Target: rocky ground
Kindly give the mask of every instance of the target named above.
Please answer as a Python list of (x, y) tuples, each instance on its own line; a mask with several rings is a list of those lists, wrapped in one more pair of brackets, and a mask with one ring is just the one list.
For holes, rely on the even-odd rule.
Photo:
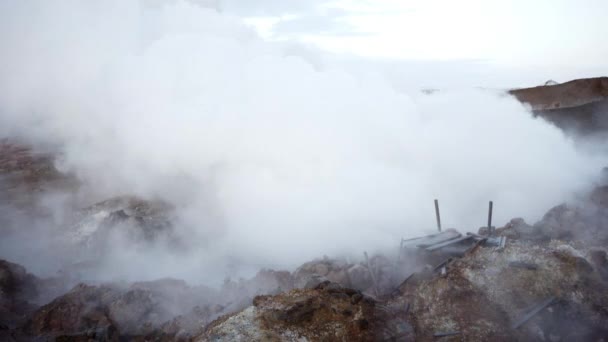
[[(182, 281), (169, 279), (129, 284), (113, 283), (98, 285), (79, 284), (47, 303), (39, 296), (52, 290), (61, 293), (58, 279), (39, 279), (18, 265), (4, 261), (0, 263), (1, 308), (0, 335), (5, 340), (29, 340), (35, 337), (71, 341), (89, 340), (280, 341), (287, 340), (312, 341), (441, 340), (506, 341), (603, 341), (608, 335), (608, 263), (605, 238), (592, 240), (562, 234), (565, 225), (585, 225), (585, 214), (578, 209), (560, 206), (551, 210), (543, 220), (534, 225), (528, 225), (520, 219), (514, 219), (507, 226), (496, 229), (496, 236), (508, 238), (502, 248), (482, 239), (471, 245), (463, 255), (451, 257), (439, 268), (435, 261), (447, 256), (445, 251), (428, 253), (417, 250), (418, 266), (413, 268), (404, 256), (400, 259), (374, 255), (367, 261), (354, 263), (326, 258), (306, 263), (292, 273), (264, 270), (251, 280), (227, 281), (220, 290), (202, 287), (192, 287)], [(523, 324), (517, 325), (532, 309), (551, 301)], [(593, 201), (608, 195), (607, 188), (601, 188), (593, 194)]]
[[(608, 183), (604, 182), (577, 203), (556, 205), (539, 222), (531, 223), (515, 218), (489, 236), (487, 228), (470, 232), (449, 230), (435, 236), (395, 243), (395, 253), (369, 255), (360, 250), (361, 260), (336, 259), (325, 257), (305, 263), (294, 271), (261, 270), (251, 279), (227, 280), (218, 288), (191, 285), (181, 280), (169, 279), (141, 282), (107, 282), (83, 283), (79, 270), (94, 267), (97, 256), (107, 252), (109, 238), (118, 231), (130, 237), (135, 245), (163, 240), (178, 251), (184, 244), (173, 232), (173, 208), (162, 201), (123, 196), (85, 204), (79, 201), (69, 204), (74, 208), (59, 227), (45, 226), (46, 230), (61, 229), (64, 234), (55, 243), (62, 248), (78, 249), (84, 245), (90, 253), (71, 263), (70, 268), (50, 277), (35, 275), (12, 261), (0, 260), (0, 341), (7, 341), (413, 341), (606, 341), (608, 337)], [(6, 236), (19, 233), (23, 226), (56, 221), (40, 202), (38, 195), (60, 188), (76, 192), (79, 186), (74, 177), (57, 171), (52, 153), (42, 153), (20, 142), (5, 140), (0, 143), (0, 180), (3, 190), (0, 200), (0, 233)], [(551, 111), (598, 104), (606, 100), (606, 78), (512, 91), (520, 100), (531, 104), (534, 110), (560, 126), (566, 121), (555, 121)], [(588, 117), (571, 119), (589, 125)]]

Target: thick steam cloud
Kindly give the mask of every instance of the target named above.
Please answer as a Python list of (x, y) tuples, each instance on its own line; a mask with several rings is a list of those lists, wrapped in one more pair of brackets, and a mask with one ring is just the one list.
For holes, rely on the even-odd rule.
[(153, 278), (171, 276), (197, 281), (208, 280), (211, 270), (221, 279), (230, 265), (289, 267), (321, 255), (359, 254), (363, 250), (397, 247), (400, 238), (431, 231), (434, 226), (432, 199), (440, 198), (445, 225), (474, 230), (484, 224), (487, 200), (495, 200), (497, 225), (519, 216), (534, 222), (550, 207), (586, 188), (600, 169), (600, 160), (582, 153), (556, 128), (534, 117), (515, 99), (492, 91), (472, 90), (441, 92), (430, 95), (399, 93), (382, 78), (361, 77), (336, 67), (314, 65), (290, 47), (265, 42), (236, 19), (186, 1), (152, 5), (133, 1), (3, 1), (0, 9), (0, 132), (5, 136), (18, 136), (59, 149), (62, 155), (57, 167), (76, 174), (100, 198), (124, 194), (167, 200), (177, 208), (180, 235), (187, 236), (191, 249), (177, 255), (158, 249), (135, 255), (127, 246), (119, 246), (109, 259), (129, 271), (107, 270), (111, 277)]

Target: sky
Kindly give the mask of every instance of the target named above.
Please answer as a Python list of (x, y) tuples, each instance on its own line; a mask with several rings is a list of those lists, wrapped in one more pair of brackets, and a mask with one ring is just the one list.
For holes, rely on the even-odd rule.
[(302, 42), (339, 55), (362, 57), (379, 61), (433, 61), (438, 62), (473, 61), (495, 65), (504, 69), (503, 74), (509, 74), (515, 68), (522, 72), (545, 70), (544, 76), (552, 73), (557, 77), (585, 77), (608, 71), (608, 44), (604, 43), (608, 35), (608, 27), (605, 23), (605, 15), (608, 11), (608, 0), (544, 0), (528, 1), (462, 0), (458, 1), (444, 0), (322, 0), (300, 1), (263, 0), (259, 1), (219, 0), (220, 7), (224, 11), (241, 17), (264, 37), (269, 40)]

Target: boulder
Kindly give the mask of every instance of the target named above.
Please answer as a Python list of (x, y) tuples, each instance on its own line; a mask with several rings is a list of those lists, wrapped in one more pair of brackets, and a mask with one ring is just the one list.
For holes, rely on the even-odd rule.
[(373, 283), (371, 276), (368, 269), (360, 264), (357, 264), (350, 267), (347, 272), (348, 277), (350, 281), (350, 285), (354, 288), (360, 290), (364, 290), (369, 288)]
[[(33, 313), (23, 329), (26, 333), (35, 336), (46, 336), (50, 338), (58, 338), (58, 336), (71, 336), (92, 337), (98, 339), (113, 340), (127, 336), (146, 336), (150, 335), (168, 337), (172, 334), (183, 333), (183, 329), (177, 326), (182, 321), (175, 320), (171, 329), (162, 330), (173, 320), (181, 314), (192, 313), (195, 306), (200, 301), (182, 281), (166, 280), (136, 283), (127, 287), (116, 284), (109, 284), (96, 286), (80, 284), (64, 295), (41, 307)], [(197, 311), (193, 314), (201, 314), (202, 311)]]
[(4, 260), (0, 260), (0, 324), (5, 330), (12, 329), (20, 325), (25, 321), (25, 317), (35, 310), (38, 306), (36, 303), (39, 297), (38, 284), (39, 279), (27, 272), (24, 267)]
[[(253, 299), (253, 305), (238, 313), (222, 317), (211, 323), (204, 333), (194, 339), (196, 341), (290, 341), (297, 340), (320, 341), (370, 341), (379, 339), (382, 331), (383, 321), (376, 319), (375, 302), (367, 297), (362, 298), (359, 292), (345, 288), (329, 282), (325, 282), (320, 286), (314, 289), (298, 289), (275, 296), (259, 296)], [(356, 295), (359, 300), (352, 300)]]

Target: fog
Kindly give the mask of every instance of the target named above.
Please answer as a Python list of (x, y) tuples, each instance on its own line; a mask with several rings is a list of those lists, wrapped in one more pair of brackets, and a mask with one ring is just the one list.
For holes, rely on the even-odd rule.
[[(579, 148), (558, 129), (532, 116), (528, 109), (513, 98), (494, 90), (452, 89), (428, 95), (398, 90), (382, 74), (358, 73), (336, 63), (323, 63), (323, 52), (286, 44), (266, 42), (237, 18), (188, 2), (141, 3), (114, 0), (99, 2), (63, 1), (3, 1), (0, 5), (0, 135), (15, 136), (58, 152), (57, 168), (77, 175), (91, 201), (125, 194), (166, 201), (175, 208), (176, 232), (189, 243), (179, 254), (161, 245), (136, 250), (117, 240), (98, 277), (104, 279), (149, 279), (170, 276), (197, 282), (213, 282), (229, 274), (265, 267), (292, 268), (303, 262), (324, 255), (361, 255), (363, 250), (386, 250), (397, 247), (401, 238), (434, 232), (433, 198), (440, 199), (443, 225), (473, 232), (485, 224), (487, 201), (494, 200), (497, 226), (519, 216), (532, 223), (552, 207), (591, 187), (606, 159)], [(28, 266), (53, 258), (53, 250), (40, 241), (26, 246), (46, 257), (27, 261)], [(419, 73), (406, 84), (428, 85)], [(28, 238), (42, 240), (39, 226)], [(17, 239), (12, 246), (26, 245), (26, 239)], [(0, 257), (11, 258), (6, 248)]]

